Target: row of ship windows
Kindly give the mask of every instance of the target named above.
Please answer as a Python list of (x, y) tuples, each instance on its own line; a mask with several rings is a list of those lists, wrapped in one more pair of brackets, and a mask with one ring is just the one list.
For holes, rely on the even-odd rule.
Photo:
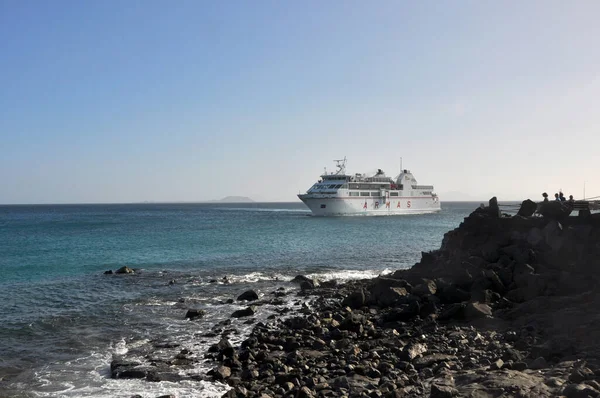
[[(379, 193), (381, 192), (349, 192), (349, 196), (360, 196), (362, 197), (373, 196), (375, 197), (384, 196)], [(392, 197), (396, 197), (400, 195), (399, 194), (398, 192), (390, 192), (390, 196)]]
[(384, 184), (378, 185), (380, 184), (334, 184), (330, 185), (320, 184), (315, 184), (311, 189), (315, 190), (322, 189), (337, 189), (342, 188), (349, 189), (347, 188), (354, 189), (372, 189), (385, 188), (390, 189), (389, 183), (388, 185)]
[[(352, 197), (370, 197), (368, 196), (375, 197), (380, 197), (385, 196), (378, 192), (349, 192), (349, 196)], [(391, 191), (393, 192), (389, 192), (390, 197), (397, 197), (399, 196), (399, 192), (395, 192)], [(319, 193), (326, 194), (334, 194), (337, 192), (333, 191), (325, 191)], [(428, 196), (432, 195), (432, 192), (422, 192), (420, 193), (424, 196)]]
[[(324, 189), (337, 189), (341, 188), (341, 187), (346, 184), (340, 184), (336, 185), (314, 185), (311, 189), (311, 190)], [(347, 188), (346, 185), (345, 188)]]

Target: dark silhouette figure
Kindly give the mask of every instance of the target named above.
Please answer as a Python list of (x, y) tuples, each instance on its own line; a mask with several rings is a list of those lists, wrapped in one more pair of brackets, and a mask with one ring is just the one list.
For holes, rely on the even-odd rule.
[(563, 193), (561, 192), (559, 192), (559, 200), (562, 201), (566, 201), (566, 199)]
[(547, 202), (549, 201), (548, 199), (548, 195), (545, 191), (542, 195), (544, 197), (543, 202)]
[(558, 193), (555, 193), (554, 197), (555, 195), (555, 201), (560, 201), (560, 199)]

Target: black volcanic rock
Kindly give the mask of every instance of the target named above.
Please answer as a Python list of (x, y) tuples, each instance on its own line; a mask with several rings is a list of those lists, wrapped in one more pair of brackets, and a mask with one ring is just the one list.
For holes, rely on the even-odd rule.
[(247, 301), (251, 301), (258, 300), (259, 298), (258, 294), (253, 290), (248, 290), (238, 296), (237, 299), (239, 301), (245, 300)]
[[(232, 387), (226, 397), (339, 397), (343, 396), (394, 397), (520, 396), (527, 397), (600, 396), (600, 346), (596, 340), (600, 330), (597, 314), (600, 302), (596, 281), (600, 280), (600, 217), (528, 216), (533, 206), (515, 217), (500, 216), (497, 200), (491, 200), (489, 207), (475, 210), (455, 229), (445, 234), (440, 249), (423, 254), (422, 260), (410, 269), (395, 272), (390, 276), (325, 286), (302, 275), (295, 280), (309, 289), (290, 288), (287, 295), (298, 294), (294, 305), (254, 323), (250, 335), (239, 344), (222, 337), (234, 332), (232, 325), (243, 324), (244, 320), (231, 320), (215, 325), (209, 335), (217, 338), (207, 351), (198, 354), (214, 368), (207, 375)], [(150, 349), (131, 357), (149, 359), (147, 364), (115, 357), (111, 367), (111, 376), (144, 378), (149, 381), (175, 380), (179, 370), (194, 366), (198, 353), (185, 350), (167, 359), (161, 359)], [(232, 317), (252, 316), (256, 306), (233, 312)], [(273, 301), (265, 300), (265, 311), (273, 311)], [(156, 343), (155, 350), (164, 343)]]
[(500, 217), (501, 213), (498, 203), (498, 201), (496, 197), (492, 197), (489, 201), (489, 205), (486, 209), (489, 214), (494, 217)]
[(238, 310), (233, 312), (230, 316), (236, 318), (252, 316), (256, 313), (256, 306), (251, 306), (244, 309)]
[(539, 212), (545, 217), (559, 221), (563, 220), (571, 214), (572, 208), (567, 202), (553, 201), (548, 201), (541, 204)]
[(203, 317), (206, 313), (206, 311), (199, 309), (189, 309), (186, 314), (185, 317), (185, 318), (190, 319), (194, 319)]
[(536, 203), (529, 199), (527, 199), (522, 202), (519, 210), (517, 214), (519, 216), (525, 217), (529, 217), (533, 215), (537, 209), (538, 205)]

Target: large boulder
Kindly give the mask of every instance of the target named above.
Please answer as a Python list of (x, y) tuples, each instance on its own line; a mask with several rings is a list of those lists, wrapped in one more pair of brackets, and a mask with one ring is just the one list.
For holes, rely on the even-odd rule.
[(366, 299), (365, 294), (363, 289), (360, 289), (348, 295), (342, 302), (342, 305), (349, 307), (353, 309), (357, 309), (361, 308), (366, 305)]
[(126, 266), (124, 266), (115, 271), (116, 274), (132, 274), (136, 272), (132, 269)]
[(399, 307), (392, 309), (387, 313), (382, 318), (384, 322), (393, 322), (397, 321), (402, 322), (406, 322), (420, 314), (421, 308), (419, 302), (414, 301), (409, 304), (405, 304)]
[(527, 199), (523, 201), (517, 214), (519, 216), (525, 217), (529, 217), (533, 215), (537, 209), (538, 204), (529, 199)]
[(259, 297), (257, 293), (253, 290), (248, 290), (246, 291), (237, 297), (237, 300), (240, 301), (244, 300), (249, 301), (259, 300), (258, 299)]
[(569, 216), (573, 208), (565, 202), (555, 201), (549, 201), (547, 202), (542, 202), (539, 212), (545, 217), (555, 220), (562, 220)]
[(301, 291), (311, 290), (315, 288), (315, 283), (311, 281), (303, 281), (300, 283), (300, 287)]
[(454, 285), (449, 285), (437, 290), (436, 295), (442, 303), (459, 303), (470, 300), (471, 294), (465, 290), (461, 289)]
[(233, 312), (231, 316), (232, 317), (236, 318), (252, 316), (256, 313), (256, 308), (255, 306), (251, 306), (244, 309), (238, 310)]
[(477, 302), (472, 302), (465, 305), (463, 312), (465, 320), (469, 320), (488, 317), (492, 316), (492, 310), (490, 306), (486, 304)]
[(186, 314), (185, 317), (187, 319), (192, 319), (199, 318), (203, 317), (206, 313), (206, 311), (199, 309), (189, 309)]
[(298, 275), (292, 279), (291, 282), (300, 285), (300, 286), (302, 290), (306, 290), (311, 289), (320, 285), (320, 281), (316, 279), (312, 278), (309, 278), (303, 275)]
[(216, 380), (224, 380), (230, 377), (231, 375), (231, 370), (229, 367), (225, 366), (219, 366), (211, 372), (209, 372), (214, 378)]
[(410, 284), (404, 280), (400, 279), (380, 277), (375, 279), (373, 284), (370, 289), (369, 300), (372, 304), (378, 305), (382, 307), (387, 307), (392, 306), (410, 301), (408, 296), (413, 287)]
[(486, 209), (491, 216), (495, 217), (499, 217), (501, 216), (501, 212), (499, 207), (497, 198), (494, 195), (489, 201), (489, 205), (487, 209)]
[(383, 308), (393, 306), (402, 303), (406, 302), (409, 294), (405, 288), (401, 287), (388, 287), (386, 288), (377, 289), (372, 295), (372, 300), (376, 301), (376, 304)]
[(435, 282), (431, 280), (425, 279), (422, 283), (415, 286), (412, 290), (412, 294), (417, 295), (415, 296), (424, 297), (430, 295), (435, 295), (437, 290), (437, 286)]

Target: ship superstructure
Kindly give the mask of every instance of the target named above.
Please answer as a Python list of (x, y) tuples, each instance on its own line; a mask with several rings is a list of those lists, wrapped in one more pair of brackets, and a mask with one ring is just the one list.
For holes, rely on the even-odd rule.
[(324, 172), (319, 180), (305, 193), (297, 195), (310, 209), (314, 215), (321, 216), (350, 215), (394, 215), (437, 212), (441, 209), (439, 199), (435, 193), (433, 185), (419, 185), (413, 174), (407, 169), (401, 170), (400, 174), (394, 178), (388, 177), (380, 168), (374, 175), (358, 174), (350, 175), (346, 173), (346, 158), (335, 161), (336, 165), (336, 171), (330, 173)]

